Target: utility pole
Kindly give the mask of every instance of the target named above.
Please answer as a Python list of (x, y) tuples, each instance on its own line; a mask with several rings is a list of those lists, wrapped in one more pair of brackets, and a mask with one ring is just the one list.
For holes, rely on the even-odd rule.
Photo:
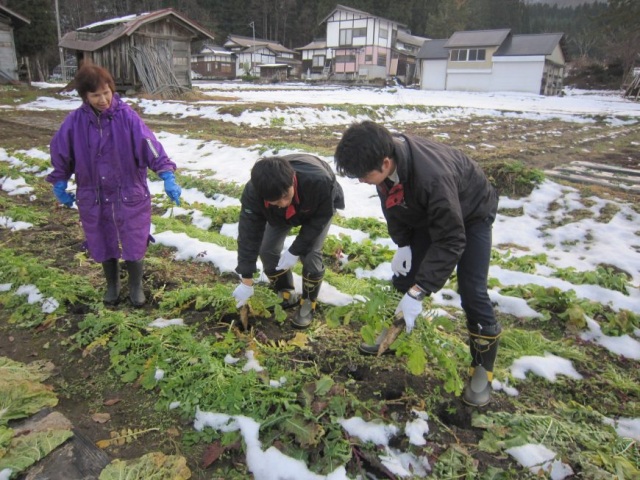
[[(67, 79), (65, 65), (65, 61), (64, 57), (63, 48), (59, 46), (60, 63), (61, 69), (61, 73), (62, 81), (66, 83)], [(56, 18), (57, 27), (58, 45), (61, 40), (61, 31), (60, 22), (59, 7), (58, 0), (55, 0), (55, 4)]]
[(255, 22), (253, 21), (251, 22), (250, 22), (249, 26), (252, 27), (253, 35), (253, 42), (251, 54), (251, 73), (253, 76), (254, 72), (254, 61), (255, 41)]

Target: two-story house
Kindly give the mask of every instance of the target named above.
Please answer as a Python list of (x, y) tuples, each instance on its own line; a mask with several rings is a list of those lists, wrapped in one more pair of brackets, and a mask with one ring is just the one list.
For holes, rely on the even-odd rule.
[(247, 37), (236, 35), (229, 35), (223, 46), (235, 54), (236, 68), (236, 76), (249, 75), (258, 76), (271, 75), (272, 72), (279, 72), (284, 69), (287, 73), (287, 76), (300, 76), (301, 63), (297, 56), (296, 52), (285, 47), (279, 43), (273, 41), (257, 38)]
[(191, 56), (191, 70), (201, 78), (208, 79), (232, 79), (236, 77), (236, 59), (234, 54), (229, 50), (218, 45), (204, 44), (198, 51)]
[[(413, 79), (415, 69), (407, 66), (415, 64), (415, 54), (425, 39), (410, 35), (406, 26), (400, 23), (345, 6), (338, 5), (321, 23), (326, 23), (325, 57), (323, 68), (327, 67), (335, 80), (361, 80), (384, 79), (394, 76), (402, 76), (404, 82)], [(300, 49), (303, 53), (303, 73), (308, 71), (312, 74), (317, 74), (322, 60), (321, 48), (318, 42), (314, 42)]]

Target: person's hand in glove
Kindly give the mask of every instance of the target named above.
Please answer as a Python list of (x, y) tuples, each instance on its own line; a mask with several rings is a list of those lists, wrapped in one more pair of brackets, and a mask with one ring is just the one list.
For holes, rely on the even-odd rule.
[(254, 293), (254, 287), (241, 282), (236, 288), (232, 294), (236, 301), (237, 301), (236, 306), (238, 308), (244, 306)]
[(67, 181), (61, 180), (54, 184), (53, 191), (55, 196), (59, 202), (67, 207), (72, 207), (76, 199), (75, 195), (66, 191), (67, 185)]
[(404, 246), (398, 248), (393, 258), (391, 263), (391, 267), (393, 272), (396, 276), (404, 276), (408, 274), (411, 269), (412, 263), (412, 254), (410, 246)]
[(410, 333), (414, 327), (417, 316), (422, 312), (422, 301), (414, 298), (407, 293), (405, 294), (399, 303), (396, 309), (395, 314), (402, 312), (406, 326), (406, 332)]
[(292, 255), (289, 250), (285, 250), (281, 255), (278, 263), (276, 267), (277, 270), (287, 270), (291, 268), (295, 265), (299, 258), (299, 256)]
[(174, 172), (170, 171), (165, 171), (158, 174), (160, 178), (164, 180), (164, 186), (167, 196), (179, 206), (180, 206), (181, 187), (176, 184)]

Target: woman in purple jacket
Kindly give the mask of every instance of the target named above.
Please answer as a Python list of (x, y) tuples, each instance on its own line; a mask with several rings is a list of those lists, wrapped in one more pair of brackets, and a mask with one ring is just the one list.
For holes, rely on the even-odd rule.
[[(112, 305), (118, 302), (120, 286), (119, 257), (125, 260), (129, 276), (129, 294), (132, 304), (138, 308), (146, 302), (142, 284), (143, 260), (150, 239), (151, 199), (147, 183), (147, 168), (151, 169), (163, 179), (166, 193), (178, 206), (181, 189), (175, 182), (175, 163), (171, 161), (154, 135), (140, 118), (115, 92), (115, 82), (107, 70), (94, 64), (85, 64), (78, 71), (73, 81), (84, 104), (69, 115), (53, 138), (50, 147), (53, 172), (48, 175), (47, 181), (52, 183), (55, 196), (64, 206), (71, 207), (76, 201), (89, 253), (94, 260), (102, 264), (107, 284), (107, 290), (103, 299), (104, 303)], [(67, 182), (73, 174), (77, 185), (76, 195), (67, 191)]]

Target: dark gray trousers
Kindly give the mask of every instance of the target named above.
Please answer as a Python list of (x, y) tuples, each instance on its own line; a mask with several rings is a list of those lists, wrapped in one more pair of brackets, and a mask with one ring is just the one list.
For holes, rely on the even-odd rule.
[[(487, 291), (488, 276), (491, 254), (493, 217), (489, 217), (483, 221), (466, 226), (466, 247), (458, 263), (457, 268), (458, 291), (461, 298), (461, 305), (466, 314), (468, 327), (473, 331), (489, 328), (496, 326), (496, 321), (493, 306)], [(404, 293), (415, 283), (415, 276), (430, 244), (428, 229), (416, 229), (411, 240), (412, 260), (412, 268), (407, 276), (394, 276), (392, 281), (396, 289)]]
[[(263, 266), (264, 272), (271, 272), (275, 271), (284, 246), (285, 239), (292, 228), (291, 226), (274, 226), (267, 224), (259, 253)], [(299, 256), (303, 266), (303, 276), (315, 278), (325, 272), (322, 256), (322, 246), (331, 225), (330, 220), (313, 243), (311, 250), (305, 255)]]

